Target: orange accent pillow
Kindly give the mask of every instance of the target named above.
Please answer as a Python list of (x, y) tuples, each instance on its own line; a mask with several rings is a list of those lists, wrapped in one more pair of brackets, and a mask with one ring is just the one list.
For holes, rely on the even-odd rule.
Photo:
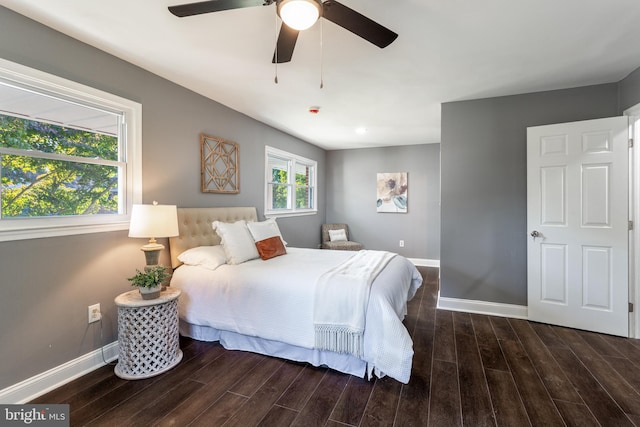
[(274, 236), (269, 238), (256, 242), (256, 246), (259, 254), (262, 260), (266, 260), (282, 255), (286, 254), (286, 250), (283, 244), (280, 236)]

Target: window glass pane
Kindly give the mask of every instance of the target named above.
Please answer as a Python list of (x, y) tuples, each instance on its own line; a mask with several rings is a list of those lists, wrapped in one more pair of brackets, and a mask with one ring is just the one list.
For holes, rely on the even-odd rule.
[(271, 184), (270, 183), (269, 187), (271, 203), (270, 209), (289, 209), (289, 202), (288, 204), (289, 196), (289, 185)]
[(305, 209), (309, 209), (313, 208), (312, 203), (313, 198), (312, 195), (312, 189), (308, 187), (296, 187), (296, 208)]
[(118, 161), (118, 138), (114, 135), (108, 135), (85, 130), (63, 127), (47, 123), (19, 118), (0, 114), (0, 147), (21, 149), (81, 157), (93, 158)]
[(283, 183), (287, 183), (288, 181), (289, 162), (288, 160), (272, 156), (268, 156), (268, 167), (271, 172), (271, 176), (272, 182)]
[(272, 168), (272, 182), (277, 183), (282, 183), (286, 184), (288, 181), (288, 174), (286, 170), (278, 169), (274, 168), (273, 170)]
[(118, 167), (11, 155), (2, 155), (1, 166), (0, 197), (2, 201), (2, 218), (107, 214), (118, 214)]
[(307, 165), (299, 163), (296, 163), (296, 185), (310, 185), (310, 172), (312, 168)]

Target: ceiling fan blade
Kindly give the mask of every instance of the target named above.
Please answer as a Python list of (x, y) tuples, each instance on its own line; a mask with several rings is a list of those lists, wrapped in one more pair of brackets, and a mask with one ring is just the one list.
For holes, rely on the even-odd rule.
[(283, 63), (291, 61), (295, 46), (298, 37), (299, 31), (291, 28), (283, 23), (281, 26), (277, 42), (277, 46), (271, 63)]
[(168, 7), (169, 11), (177, 17), (184, 17), (226, 10), (243, 8), (256, 6), (267, 5), (273, 3), (267, 0), (211, 0), (207, 1), (173, 6)]
[(359, 13), (349, 8), (334, 0), (328, 0), (323, 3), (323, 17), (346, 29), (377, 46), (383, 48), (392, 43), (399, 35), (392, 31)]

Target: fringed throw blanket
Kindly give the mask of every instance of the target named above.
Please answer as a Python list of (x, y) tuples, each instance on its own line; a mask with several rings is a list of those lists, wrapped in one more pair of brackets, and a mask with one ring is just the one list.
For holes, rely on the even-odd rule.
[(329, 270), (319, 277), (316, 287), (314, 311), (315, 347), (318, 349), (351, 354), (359, 358), (363, 357), (363, 340), (366, 314), (369, 298), (371, 284), (388, 263), (396, 254), (383, 251), (362, 250), (341, 264)]

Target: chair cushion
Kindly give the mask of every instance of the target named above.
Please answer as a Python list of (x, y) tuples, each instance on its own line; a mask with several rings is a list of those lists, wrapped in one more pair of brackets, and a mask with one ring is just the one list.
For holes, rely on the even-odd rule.
[(324, 249), (339, 250), (346, 250), (357, 251), (363, 249), (363, 245), (357, 242), (349, 241), (339, 241), (337, 242), (324, 242), (321, 247)]

